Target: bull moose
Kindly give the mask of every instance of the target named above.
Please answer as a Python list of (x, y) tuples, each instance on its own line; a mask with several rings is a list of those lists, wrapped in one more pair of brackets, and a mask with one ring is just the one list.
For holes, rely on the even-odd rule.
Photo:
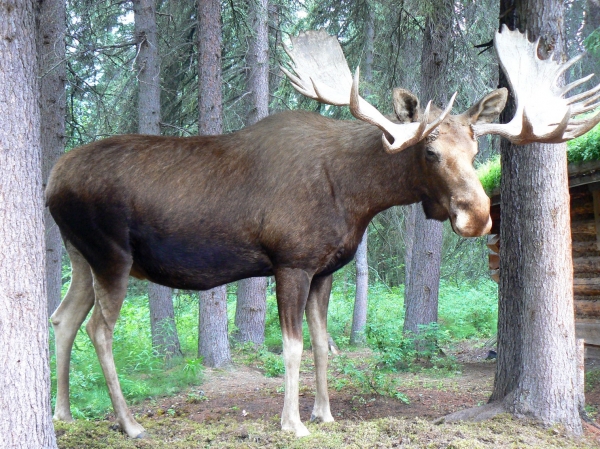
[(62, 156), (52, 171), (46, 193), (47, 205), (61, 231), (72, 265), (72, 280), (68, 293), (51, 319), (55, 331), (58, 387), (54, 417), (61, 420), (72, 420), (69, 401), (69, 364), (74, 337), (92, 307), (92, 315), (86, 327), (102, 367), (118, 422), (130, 437), (144, 436), (144, 430), (128, 409), (119, 385), (112, 352), (113, 330), (123, 302), (130, 275), (175, 288), (201, 290), (248, 277), (274, 275), (285, 362), (285, 394), (281, 426), (301, 437), (310, 433), (300, 419), (298, 404), (300, 359), (303, 347), (301, 331), (304, 312), (307, 318), (314, 354), (316, 377), (316, 397), (311, 420), (332, 422), (327, 387), (327, 312), (333, 273), (351, 260), (368, 224), (376, 214), (392, 206), (421, 202), (428, 218), (449, 221), (460, 236), (481, 236), (490, 230), (489, 201), (471, 164), (477, 152), (477, 137), (489, 133), (500, 134), (519, 144), (535, 141), (561, 142), (589, 131), (600, 119), (600, 115), (581, 120), (572, 117), (595, 108), (600, 86), (566, 99), (563, 95), (590, 77), (560, 88), (554, 82), (575, 60), (562, 64), (537, 58), (537, 43), (531, 43), (522, 34), (505, 29), (495, 36), (495, 48), (518, 101), (515, 118), (508, 124), (492, 124), (506, 103), (507, 89), (495, 90), (460, 115), (451, 115), (452, 100), (443, 112), (430, 104), (421, 110), (417, 97), (404, 89), (393, 90), (394, 118), (388, 119), (358, 95), (358, 70), (353, 80), (337, 40), (321, 31), (301, 33), (288, 50), (294, 70), (285, 72), (300, 93), (332, 105), (347, 105), (358, 120), (341, 121), (302, 111), (275, 114), (252, 126), (227, 135), (180, 138), (138, 135), (115, 136), (80, 147)]

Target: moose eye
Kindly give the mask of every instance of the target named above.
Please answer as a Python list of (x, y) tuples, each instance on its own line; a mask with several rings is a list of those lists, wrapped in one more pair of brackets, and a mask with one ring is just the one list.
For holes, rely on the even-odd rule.
[(439, 161), (439, 155), (436, 151), (429, 147), (426, 147), (426, 159), (432, 162), (436, 162)]

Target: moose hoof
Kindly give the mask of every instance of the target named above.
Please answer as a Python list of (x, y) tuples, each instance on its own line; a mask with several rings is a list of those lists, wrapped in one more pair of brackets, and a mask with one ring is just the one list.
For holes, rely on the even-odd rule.
[(137, 435), (134, 439), (144, 439), (148, 438), (149, 435), (148, 434), (146, 431), (143, 431)]
[(74, 420), (71, 414), (59, 414), (55, 413), (53, 417), (53, 420), (56, 421), (66, 422), (67, 423), (74, 422)]
[(314, 423), (321, 423), (334, 422), (334, 418), (329, 414), (329, 416), (325, 416), (317, 415), (313, 413), (311, 416), (310, 421)]
[(299, 423), (282, 425), (282, 429), (283, 431), (287, 431), (294, 432), (296, 437), (299, 438), (310, 435), (310, 433), (306, 427), (305, 425), (300, 422)]

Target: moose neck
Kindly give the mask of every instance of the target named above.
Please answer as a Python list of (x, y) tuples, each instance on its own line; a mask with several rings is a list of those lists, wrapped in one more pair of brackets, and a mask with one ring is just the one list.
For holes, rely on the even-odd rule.
[(381, 138), (383, 133), (375, 127), (357, 121), (343, 122), (348, 128), (340, 138), (341, 150), (341, 157), (331, 160), (331, 166), (337, 173), (338, 185), (343, 194), (346, 204), (346, 209), (361, 216), (370, 221), (376, 214), (392, 206), (410, 204), (420, 201), (421, 197), (425, 190), (424, 179), (421, 173), (421, 167), (418, 157), (418, 147), (412, 147), (395, 154), (389, 154), (384, 150)]

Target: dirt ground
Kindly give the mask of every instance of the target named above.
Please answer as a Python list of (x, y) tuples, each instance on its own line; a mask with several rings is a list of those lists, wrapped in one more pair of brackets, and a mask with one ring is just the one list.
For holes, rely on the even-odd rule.
[[(175, 396), (152, 400), (133, 407), (132, 411), (147, 429), (153, 425), (162, 426), (168, 421), (175, 423), (182, 419), (190, 424), (186, 427), (192, 434), (193, 423), (204, 426), (215, 425), (245, 448), (249, 432), (247, 428), (257, 422), (264, 423), (272, 429), (278, 429), (283, 400), (283, 378), (266, 378), (258, 369), (239, 364), (227, 369), (206, 369), (204, 383)], [(462, 372), (451, 377), (438, 377), (429, 375), (409, 373), (400, 374), (401, 378), (400, 387), (410, 400), (408, 404), (396, 399), (374, 395), (358, 394), (352, 387), (346, 386), (337, 391), (330, 387), (331, 411), (337, 422), (348, 423), (361, 423), (384, 419), (407, 420), (417, 426), (415, 419), (422, 420), (429, 426), (434, 419), (465, 408), (485, 404), (493, 386), (495, 362), (484, 360), (487, 351), (483, 349), (461, 348), (454, 354), (462, 364)], [(303, 422), (309, 421), (314, 399), (314, 374), (310, 360), (312, 356), (311, 351), (305, 351), (301, 379), (300, 414)], [(585, 444), (572, 446), (561, 443), (554, 447), (600, 447), (600, 430), (586, 424)], [(533, 439), (516, 439), (516, 444), (504, 445), (502, 440), (489, 439), (491, 445), (502, 447), (549, 447), (543, 440)], [(487, 447), (486, 438), (476, 437), (473, 444), (439, 443), (437, 437), (431, 437), (432, 445), (425, 444), (414, 447)], [(175, 447), (239, 447), (221, 435), (219, 443), (213, 441), (214, 437), (207, 437), (207, 444)], [(586, 396), (587, 404), (600, 409), (600, 385)], [(275, 442), (258, 438), (259, 443), (248, 447), (292, 447), (294, 443)], [(59, 428), (59, 447), (83, 447), (68, 442), (68, 438), (61, 439), (65, 431)], [(320, 442), (304, 447), (337, 447)], [(136, 443), (135, 447), (166, 447), (158, 445)], [(460, 441), (471, 441), (462, 434), (469, 431), (453, 430), (463, 437)], [(169, 431), (174, 435), (187, 430), (176, 430), (172, 424)], [(114, 445), (107, 440), (106, 444), (99, 447), (131, 447)], [(114, 416), (109, 416), (107, 421), (112, 421), (112, 427), (115, 431)], [(361, 443), (352, 443), (352, 447), (360, 447)], [(379, 447), (397, 447), (393, 444)], [(403, 427), (400, 433), (407, 431)]]

